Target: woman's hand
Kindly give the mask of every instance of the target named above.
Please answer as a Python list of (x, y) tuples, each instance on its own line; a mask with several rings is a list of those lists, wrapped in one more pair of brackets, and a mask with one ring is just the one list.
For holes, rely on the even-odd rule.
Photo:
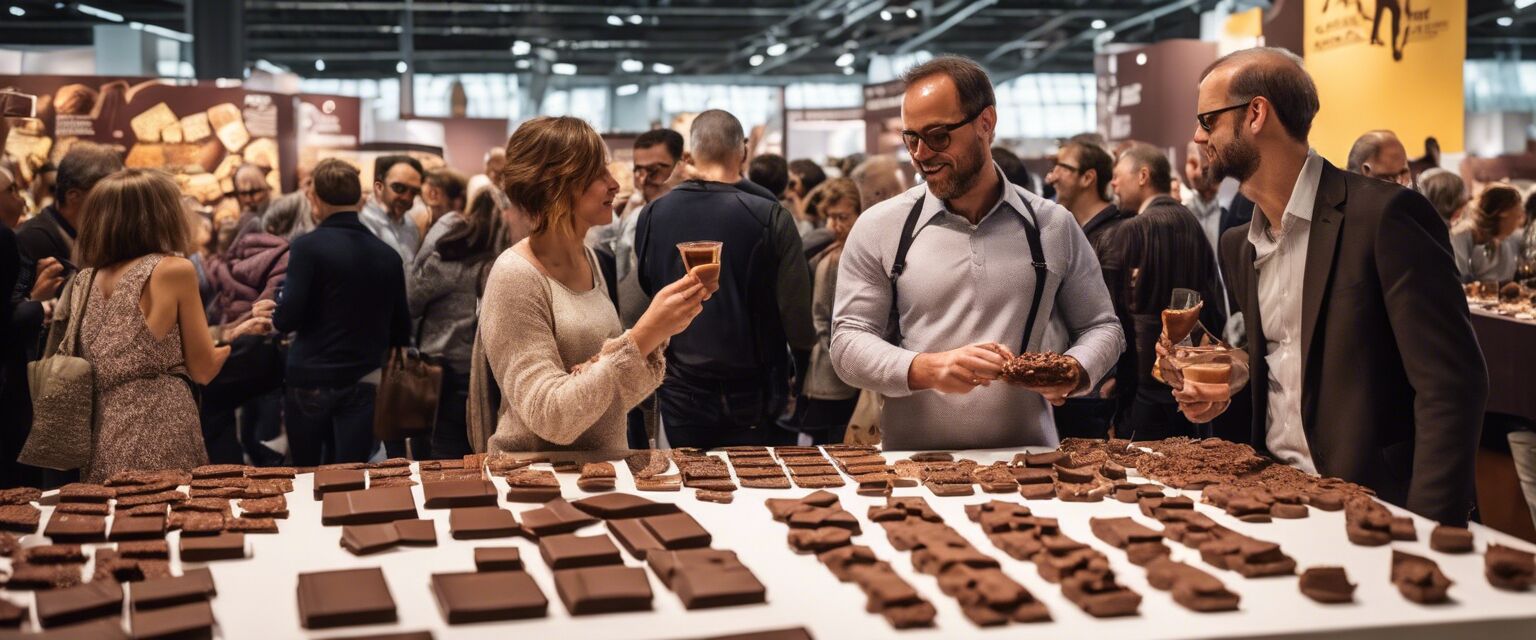
[(272, 328), (270, 317), (253, 316), (237, 325), (225, 338), (228, 341), (232, 341), (237, 338), (249, 335), (259, 335), (271, 332)]
[(30, 301), (40, 301), (52, 299), (64, 283), (63, 266), (56, 258), (48, 257), (37, 262), (37, 267), (33, 286), (30, 292)]
[(646, 311), (631, 330), (631, 336), (642, 354), (651, 353), (666, 339), (683, 331), (702, 310), (702, 302), (710, 291), (694, 274), (685, 274), (683, 277), (659, 291)]
[(261, 318), (270, 319), (275, 311), (276, 305), (275, 300), (265, 299), (255, 301), (251, 310), (251, 314), (253, 318)]

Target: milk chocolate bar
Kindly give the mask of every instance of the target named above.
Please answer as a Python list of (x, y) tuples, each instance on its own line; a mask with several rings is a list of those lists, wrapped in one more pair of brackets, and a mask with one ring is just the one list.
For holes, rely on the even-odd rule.
[(297, 594), (301, 625), (308, 630), (344, 626), (391, 623), (397, 620), (396, 606), (380, 569), (376, 568), (356, 569), (298, 574)]

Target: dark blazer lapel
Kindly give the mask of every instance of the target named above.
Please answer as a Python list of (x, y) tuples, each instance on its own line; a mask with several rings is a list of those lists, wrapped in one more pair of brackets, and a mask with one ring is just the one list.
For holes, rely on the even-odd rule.
[(1259, 272), (1255, 263), (1256, 255), (1252, 242), (1245, 239), (1242, 244), (1239, 263), (1247, 270), (1243, 309), (1250, 361), (1250, 387), (1253, 398), (1253, 431), (1251, 445), (1261, 452), (1266, 452), (1268, 392), (1268, 375), (1266, 362), (1267, 342), (1263, 330), (1258, 291), (1259, 283)]
[(1306, 363), (1314, 346), (1315, 330), (1331, 280), (1344, 216), (1340, 207), (1345, 199), (1346, 185), (1344, 173), (1329, 163), (1325, 163), (1321, 176), (1310, 229), (1303, 284), (1302, 331), (1302, 360), (1304, 376), (1307, 370)]

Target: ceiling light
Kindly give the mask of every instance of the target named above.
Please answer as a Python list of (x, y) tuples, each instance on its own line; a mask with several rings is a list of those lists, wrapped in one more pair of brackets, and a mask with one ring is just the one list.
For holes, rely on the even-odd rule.
[(1509, 27), (1513, 25), (1514, 21), (1513, 17), (1507, 16), (1497, 18), (1496, 23), (1501, 27)]
[(325, 71), (326, 67), (326, 62), (322, 59), (316, 59), (314, 63), (314, 67), (316, 71)]
[(1102, 19), (1094, 19), (1090, 24), (1091, 28), (1097, 30), (1104, 30), (1107, 26), (1107, 22)]
[(847, 67), (844, 67), (843, 70), (844, 75), (853, 75), (855, 71), (851, 66)]
[(855, 62), (855, 55), (851, 52), (844, 52), (836, 59), (834, 64), (839, 67), (849, 67)]
[(114, 22), (124, 22), (124, 17), (120, 14), (97, 8), (93, 6), (85, 4), (77, 4), (76, 7), (81, 13), (97, 18)]
[(619, 16), (615, 15), (607, 15), (606, 21), (608, 25), (617, 27), (619, 26), (623, 26), (624, 22)]
[(672, 74), (674, 70), (673, 66), (661, 63), (653, 63), (651, 67), (653, 72), (663, 75)]
[(395, 67), (397, 73), (402, 74), (406, 73), (408, 69), (408, 64), (404, 61), (398, 61)]
[(883, 10), (880, 12), (880, 16), (883, 21), (889, 21), (893, 18), (892, 13), (888, 10)]
[(643, 22), (644, 18), (638, 14), (633, 14), (629, 16), (628, 20), (630, 24), (637, 25), (641, 24)]
[(1144, 66), (1147, 61), (1147, 56), (1144, 52), (1136, 54), (1135, 63), (1139, 66)]
[(780, 42), (769, 45), (766, 49), (766, 53), (770, 56), (776, 57), (784, 54), (787, 50), (787, 44)]
[(578, 70), (576, 65), (569, 63), (556, 63), (551, 66), (551, 72), (557, 75), (564, 75), (569, 76), (577, 74)]
[(760, 54), (753, 54), (749, 59), (749, 63), (752, 67), (756, 67), (762, 64), (764, 60), (764, 56)]
[(22, 8), (17, 6), (11, 6), (9, 9), (9, 13), (14, 16), (20, 17), (25, 15), (26, 11)]
[(917, 10), (913, 8), (908, 8), (905, 14), (907, 18), (912, 19), (917, 18), (918, 14)]
[(515, 62), (515, 67), (521, 70), (525, 70), (530, 68), (532, 63), (529, 59), (520, 59)]
[(638, 73), (643, 71), (645, 67), (644, 63), (638, 60), (632, 59), (626, 59), (620, 62), (620, 68), (627, 73)]
[(1524, 9), (1533, 5), (1536, 5), (1536, 0), (1515, 0), (1514, 6), (1517, 10)]
[(510, 49), (511, 53), (519, 56), (526, 55), (531, 52), (532, 47), (529, 42), (521, 40), (515, 40)]
[(628, 96), (636, 94), (639, 92), (639, 88), (638, 84), (625, 84), (627, 85), (622, 85), (616, 88), (615, 93), (619, 96)]

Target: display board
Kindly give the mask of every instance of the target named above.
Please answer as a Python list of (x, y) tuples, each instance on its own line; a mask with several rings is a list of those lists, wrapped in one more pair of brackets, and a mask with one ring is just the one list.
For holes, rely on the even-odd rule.
[(904, 92), (904, 84), (899, 80), (878, 84), (864, 86), (865, 153), (871, 156), (899, 152), (905, 149), (900, 133), (902, 129), (901, 118), (901, 103)]
[(1304, 59), (1318, 89), (1321, 107), (1310, 136), (1311, 145), (1338, 166), (1344, 166), (1350, 145), (1362, 134), (1373, 129), (1393, 129), (1408, 148), (1419, 149), (1427, 136), (1436, 136), (1444, 153), (1458, 153), (1464, 150), (1463, 68), (1466, 49), (1467, 0), (1305, 0)]

